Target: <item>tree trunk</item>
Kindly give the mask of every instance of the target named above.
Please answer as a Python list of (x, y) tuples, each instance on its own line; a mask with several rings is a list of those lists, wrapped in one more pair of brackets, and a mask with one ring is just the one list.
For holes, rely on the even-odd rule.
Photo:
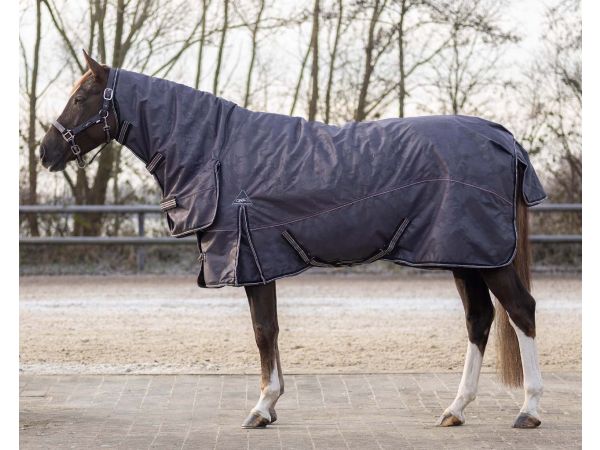
[(88, 45), (86, 51), (91, 54), (93, 53), (93, 46), (95, 39), (95, 33), (96, 21), (94, 11), (94, 0), (87, 0), (90, 2), (88, 3), (89, 23), (90, 31)]
[(372, 74), (374, 69), (373, 60), (373, 56), (375, 41), (375, 31), (378, 19), (381, 12), (380, 4), (380, 0), (375, 0), (373, 11), (370, 21), (368, 35), (367, 44), (365, 48), (365, 65), (363, 77), (360, 90), (357, 108), (355, 112), (355, 121), (363, 121), (366, 117), (367, 95)]
[(405, 39), (404, 30), (404, 21), (407, 9), (406, 6), (406, 0), (402, 0), (401, 6), (400, 19), (398, 25), (398, 48), (399, 74), (400, 76), (398, 88), (399, 90), (398, 94), (399, 108), (399, 117), (402, 118), (405, 116), (405, 106), (406, 92), (405, 77), (406, 79), (405, 70), (405, 59), (404, 54), (405, 46), (404, 37)]
[(302, 83), (304, 72), (308, 58), (311, 52), (311, 45), (309, 45), (306, 52), (302, 62), (297, 83), (295, 89), (292, 103), (289, 115), (293, 115), (297, 102), (301, 85)]
[[(115, 35), (113, 47), (112, 63), (112, 67), (121, 67), (123, 63), (122, 46), (124, 20), (125, 4), (125, 0), (118, 0), (117, 5), (117, 18), (115, 28)], [(112, 172), (113, 176), (113, 191), (114, 203), (118, 205), (120, 196), (119, 185), (119, 177), (121, 161), (121, 148), (115, 149), (113, 150), (112, 144), (110, 150), (114, 153), (113, 160), (113, 168)], [(120, 227), (120, 215), (116, 214), (114, 218), (114, 227), (115, 235), (117, 234)], [(106, 190), (108, 187), (108, 179), (107, 182)]]
[[(109, 144), (98, 157), (97, 170), (91, 186), (89, 185), (86, 170), (78, 169), (76, 187), (79, 193), (75, 197), (76, 204), (105, 204), (108, 185), (115, 167), (120, 164), (115, 159), (121, 155), (116, 155), (114, 144)], [(125, 9), (125, 0), (118, 0), (116, 7), (116, 21), (112, 61), (111, 65), (118, 68), (126, 55), (123, 49), (123, 36)], [(103, 214), (74, 215), (74, 234), (94, 236), (100, 234), (103, 224)], [(102, 62), (106, 62), (104, 18), (106, 14), (106, 2), (96, 0), (96, 8), (99, 42), (98, 46), (102, 57)]]
[[(88, 190), (87, 179), (85, 176), (85, 172), (81, 169), (77, 169), (77, 175), (74, 190), (75, 204), (85, 204)], [(92, 234), (88, 231), (90, 228), (90, 217), (85, 214), (76, 214), (73, 215), (73, 234), (77, 236), (84, 235), (88, 235)]]
[(102, 2), (102, 0), (95, 0), (95, 10), (96, 20), (98, 27), (98, 57), (102, 63), (106, 63), (106, 47), (105, 38), (104, 21), (106, 14), (106, 1)]
[(460, 84), (459, 77), (460, 79), (460, 57), (459, 53), (458, 44), (459, 37), (457, 28), (455, 26), (452, 38), (453, 62), (453, 70), (450, 75), (451, 79), (450, 88), (451, 105), (452, 109), (452, 114), (456, 115), (459, 111), (459, 102), (458, 100)]
[(196, 72), (195, 82), (194, 86), (198, 90), (201, 77), (202, 69), (202, 64), (203, 54), (206, 37), (206, 22), (207, 10), (210, 4), (210, 0), (202, 0), (202, 4), (201, 29), (201, 33), (199, 41), (199, 47)]
[(308, 120), (313, 122), (316, 118), (317, 110), (317, 105), (319, 93), (318, 85), (319, 85), (318, 75), (319, 39), (319, 0), (315, 0), (314, 4), (313, 15), (312, 34), (311, 38), (312, 56), (311, 79), (311, 84), (312, 86), (309, 107)]
[(251, 84), (252, 80), (252, 75), (254, 68), (257, 50), (257, 39), (259, 27), (262, 15), (264, 10), (265, 4), (265, 0), (261, 0), (259, 10), (252, 31), (252, 43), (251, 58), (248, 70), (246, 81), (244, 103), (244, 108), (248, 107), (250, 99)]
[[(95, 36), (97, 40), (98, 59), (103, 63), (107, 63), (107, 30), (114, 30), (114, 39), (112, 49), (112, 67), (121, 67), (134, 43), (146, 39), (139, 34), (149, 20), (161, 13), (155, 0), (139, 0), (135, 2), (126, 0), (115, 0), (109, 3), (105, 0), (88, 0), (90, 20), (90, 40)], [(120, 166), (120, 155), (115, 152), (116, 145), (112, 144), (107, 146), (97, 160), (97, 169), (95, 174), (77, 169), (75, 182), (66, 174), (67, 181), (72, 190), (76, 204), (105, 204), (109, 183), (115, 172)], [(77, 30), (65, 27), (53, 2), (49, 0), (41, 0), (46, 6), (49, 12), (51, 21), (65, 44), (69, 53), (83, 73), (86, 69), (80, 62), (69, 33), (78, 34)], [(92, 214), (82, 215), (74, 214), (74, 235), (96, 235), (101, 232), (103, 224), (103, 216), (99, 214)], [(115, 20), (105, 23), (108, 4), (116, 9)], [(209, 4), (211, 0), (203, 0), (205, 4)], [(119, 183), (117, 178), (114, 183)], [(116, 191), (118, 195), (118, 185)]]
[(326, 89), (325, 110), (325, 123), (329, 124), (331, 109), (331, 93), (333, 82), (333, 76), (335, 68), (335, 64), (340, 36), (343, 17), (343, 0), (338, 0), (338, 17), (333, 47), (331, 52), (327, 85)]
[(123, 59), (121, 54), (122, 50), (122, 46), (123, 24), (124, 20), (125, 0), (118, 0), (117, 5), (117, 17), (115, 31), (115, 36), (113, 50), (112, 67), (120, 67), (123, 63)]
[(223, 26), (220, 41), (217, 58), (217, 62), (214, 75), (213, 88), (213, 94), (218, 96), (218, 85), (222, 62), (227, 31), (229, 24), (228, 18), (229, 0), (223, 0), (224, 7), (223, 14)]
[[(29, 117), (27, 142), (28, 148), (28, 167), (29, 189), (27, 202), (30, 204), (37, 204), (37, 164), (38, 164), (36, 152), (38, 145), (36, 133), (37, 99), (37, 87), (39, 67), (39, 56), (41, 41), (41, 0), (36, 1), (36, 30), (31, 77), (31, 83), (29, 89)], [(39, 236), (39, 228), (36, 214), (32, 214), (27, 217), (31, 234), (33, 236)]]
[[(122, 146), (115, 149), (116, 156), (115, 157), (113, 173), (113, 204), (121, 204), (121, 195), (119, 183), (119, 176), (122, 170), (121, 167), (121, 160)], [(113, 235), (118, 235), (120, 229), (121, 223), (121, 214), (114, 214), (113, 231)]]

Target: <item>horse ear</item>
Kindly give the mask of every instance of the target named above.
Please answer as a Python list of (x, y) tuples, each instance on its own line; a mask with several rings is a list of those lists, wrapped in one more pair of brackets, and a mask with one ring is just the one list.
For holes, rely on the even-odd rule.
[(99, 63), (91, 57), (90, 57), (88, 53), (83, 49), (84, 56), (89, 68), (93, 74), (96, 80), (101, 83), (106, 80), (107, 76), (106, 69)]

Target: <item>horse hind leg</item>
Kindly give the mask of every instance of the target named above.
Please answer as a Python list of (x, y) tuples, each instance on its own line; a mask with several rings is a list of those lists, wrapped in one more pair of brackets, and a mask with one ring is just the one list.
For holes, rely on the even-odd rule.
[(473, 401), (476, 396), (479, 377), (481, 369), (483, 356), (494, 315), (494, 310), (488, 289), (480, 274), (474, 270), (455, 270), (453, 274), (457, 288), (464, 306), (468, 337), (468, 342), (465, 363), (461, 380), (456, 397), (452, 403), (439, 418), (438, 426), (454, 426), (461, 425), (465, 422), (464, 411), (467, 405)]
[(510, 265), (503, 268), (483, 270), (481, 272), (487, 285), (506, 311), (509, 317), (510, 323), (516, 334), (517, 338), (523, 373), (523, 382), (525, 393), (525, 400), (518, 416), (513, 425), (516, 428), (535, 428), (541, 424), (538, 412), (538, 405), (543, 392), (543, 385), (535, 340), (535, 301), (519, 277), (514, 267)]
[(243, 423), (242, 428), (261, 428), (277, 420), (277, 415), (275, 411), (275, 404), (284, 391), (283, 379), (277, 342), (279, 330), (277, 316), (275, 282), (271, 282), (265, 285), (251, 286), (246, 287), (246, 292), (250, 308), (256, 342), (260, 353), (261, 371), (260, 398)]

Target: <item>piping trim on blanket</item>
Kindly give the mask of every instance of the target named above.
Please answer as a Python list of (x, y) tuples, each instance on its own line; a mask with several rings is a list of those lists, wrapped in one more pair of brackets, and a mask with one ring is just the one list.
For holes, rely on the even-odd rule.
[[(379, 196), (416, 185), (426, 183), (443, 181), (455, 183), (463, 185), (486, 192), (495, 196), (504, 202), (512, 206), (512, 202), (506, 199), (502, 196), (490, 190), (471, 184), (449, 178), (436, 178), (417, 181), (401, 186), (377, 193), (372, 194), (343, 204), (335, 207), (312, 214), (284, 222), (250, 228), (251, 231), (254, 231), (273, 228), (301, 221), (334, 211), (338, 210), (356, 203)], [(226, 232), (237, 231), (233, 229), (216, 229), (212, 230), (207, 230), (207, 232)]]

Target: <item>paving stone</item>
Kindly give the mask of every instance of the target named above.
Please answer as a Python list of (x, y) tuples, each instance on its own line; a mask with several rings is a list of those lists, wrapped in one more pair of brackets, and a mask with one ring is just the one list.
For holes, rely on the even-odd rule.
[(434, 427), (437, 417), (453, 399), (461, 376), (453, 373), (422, 374), (286, 375), (286, 393), (277, 404), (278, 422), (260, 430), (244, 430), (239, 426), (258, 397), (258, 377), (243, 375), (184, 375), (40, 376), (24, 374), (20, 376), (20, 449), (70, 448), (175, 449), (395, 449), (399, 448), (432, 449), (466, 449), (470, 448), (515, 449), (523, 448), (558, 449), (581, 447), (581, 374), (576, 372), (545, 373), (545, 390), (541, 405), (542, 427), (535, 430), (516, 430), (510, 428), (522, 401), (522, 391), (504, 388), (492, 374), (482, 374), (478, 397), (467, 409), (465, 426), (453, 428)]

